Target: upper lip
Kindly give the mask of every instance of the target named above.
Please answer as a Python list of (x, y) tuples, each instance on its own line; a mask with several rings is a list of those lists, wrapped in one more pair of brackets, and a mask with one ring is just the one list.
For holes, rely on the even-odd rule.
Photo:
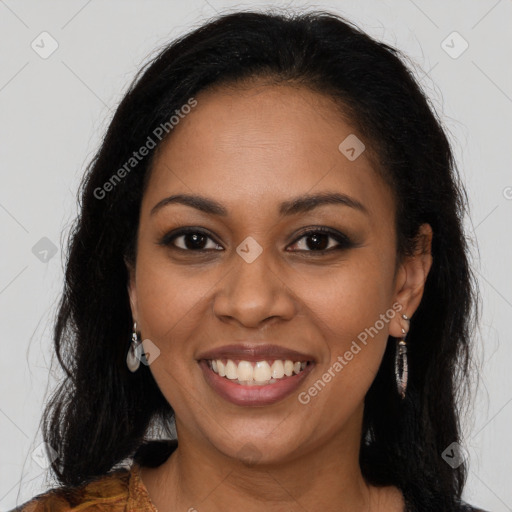
[(277, 359), (284, 360), (290, 360), (297, 362), (313, 361), (316, 359), (310, 354), (303, 353), (277, 345), (266, 343), (260, 343), (256, 344), (250, 343), (243, 343), (241, 344), (235, 344), (227, 345), (205, 351), (201, 353), (197, 359), (202, 360), (233, 359), (244, 360), (254, 362), (266, 360), (273, 360)]

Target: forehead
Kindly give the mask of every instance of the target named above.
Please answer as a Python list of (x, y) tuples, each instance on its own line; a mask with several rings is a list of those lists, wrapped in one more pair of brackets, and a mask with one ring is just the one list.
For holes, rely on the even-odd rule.
[(377, 215), (392, 207), (390, 191), (378, 172), (374, 169), (366, 149), (355, 159), (349, 159), (343, 149), (348, 145), (360, 152), (365, 142), (355, 129), (344, 117), (332, 99), (308, 89), (281, 85), (255, 85), (243, 87), (225, 87), (202, 92), (196, 97), (197, 105), (191, 112), (182, 118), (159, 149), (144, 198), (143, 210), (172, 192), (193, 193), (210, 196), (230, 207), (248, 209), (251, 205), (259, 209), (292, 196), (319, 191), (331, 190), (353, 195)]

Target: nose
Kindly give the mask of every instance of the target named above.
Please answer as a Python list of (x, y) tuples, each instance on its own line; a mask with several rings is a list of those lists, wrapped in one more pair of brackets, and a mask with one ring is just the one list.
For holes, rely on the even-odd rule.
[(224, 322), (236, 322), (246, 327), (257, 328), (273, 319), (279, 318), (283, 320), (290, 320), (296, 312), (296, 303), (292, 291), (278, 274), (276, 266), (271, 264), (271, 258), (270, 251), (264, 250), (253, 262), (246, 261), (237, 254), (233, 254), (234, 261), (233, 266), (219, 283), (219, 287), (214, 296), (213, 310), (215, 315)]

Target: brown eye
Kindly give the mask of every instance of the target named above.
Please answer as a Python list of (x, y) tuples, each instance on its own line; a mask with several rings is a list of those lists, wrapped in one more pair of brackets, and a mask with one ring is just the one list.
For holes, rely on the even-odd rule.
[(218, 244), (206, 233), (197, 229), (182, 229), (180, 231), (168, 234), (164, 237), (160, 243), (162, 245), (169, 246), (180, 250), (197, 252), (201, 251), (218, 250), (223, 250), (223, 248)]
[(334, 250), (345, 249), (353, 246), (353, 244), (349, 238), (341, 233), (325, 228), (320, 227), (303, 233), (293, 244), (299, 247), (295, 250), (310, 252), (322, 252)]

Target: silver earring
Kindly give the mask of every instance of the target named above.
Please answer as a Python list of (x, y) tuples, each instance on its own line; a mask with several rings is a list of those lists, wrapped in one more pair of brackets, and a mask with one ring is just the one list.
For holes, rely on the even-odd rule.
[(137, 324), (138, 323), (134, 322), (133, 327), (132, 340), (128, 351), (126, 360), (128, 368), (131, 372), (135, 372), (139, 368), (140, 364), (141, 350), (142, 344), (137, 332)]
[[(402, 327), (402, 335), (401, 339), (397, 339), (395, 358), (395, 375), (398, 392), (401, 398), (404, 400), (407, 386), (408, 374), (407, 350), (406, 337), (407, 332)], [(411, 320), (404, 314), (402, 314), (403, 319), (408, 322)]]

